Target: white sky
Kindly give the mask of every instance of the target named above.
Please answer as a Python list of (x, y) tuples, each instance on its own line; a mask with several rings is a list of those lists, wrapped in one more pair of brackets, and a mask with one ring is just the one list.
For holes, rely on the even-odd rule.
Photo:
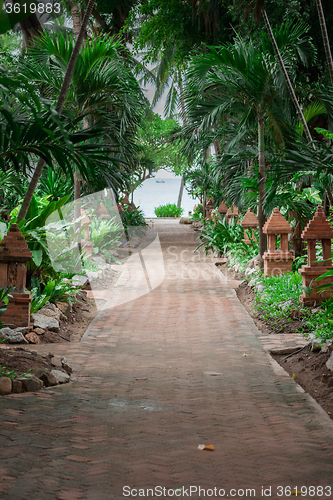
[[(166, 97), (168, 90), (166, 90), (161, 98), (158, 102), (153, 110), (154, 112), (159, 114), (163, 119), (164, 117), (164, 108)], [(147, 98), (148, 98), (150, 103), (151, 103), (155, 92), (155, 87), (150, 84), (147, 84), (144, 88), (144, 93)]]

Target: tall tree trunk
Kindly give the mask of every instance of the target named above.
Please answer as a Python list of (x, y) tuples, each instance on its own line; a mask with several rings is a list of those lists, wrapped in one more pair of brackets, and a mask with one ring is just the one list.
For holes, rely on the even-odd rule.
[[(79, 172), (75, 169), (74, 176), (74, 201), (76, 202), (74, 205), (74, 216), (75, 220), (79, 219), (81, 215), (81, 205), (80, 201), (81, 193), (81, 176)], [(77, 4), (74, 4), (71, 9), (73, 21), (74, 33), (76, 40), (79, 38), (81, 24), (80, 19), (80, 14), (79, 9)], [(79, 220), (75, 226), (75, 232), (78, 232), (78, 245), (81, 250), (81, 221)], [(83, 129), (87, 129), (89, 125), (86, 116), (83, 120)]]
[(332, 55), (329, 42), (328, 34), (326, 25), (325, 18), (322, 5), (321, 0), (316, 0), (316, 2), (321, 29), (323, 41), (329, 72), (331, 83), (333, 88), (333, 62)]
[(182, 202), (182, 199), (184, 188), (185, 183), (184, 174), (181, 179), (181, 182), (179, 192), (177, 203), (177, 207), (180, 207)]
[[(331, 50), (328, 35), (326, 23), (323, 9), (322, 5), (321, 0), (316, 0), (316, 3), (321, 30), (327, 63), (329, 71), (330, 79), (333, 88), (333, 62)], [(333, 207), (333, 199), (330, 185), (325, 191), (326, 197), (325, 195), (325, 200), (328, 205), (328, 203)], [(331, 129), (330, 125), (328, 128)]]
[(76, 40), (78, 39), (80, 33), (81, 25), (80, 11), (77, 3), (74, 3), (71, 7), (71, 12), (72, 16), (73, 24), (74, 35)]
[[(60, 115), (62, 111), (67, 95), (73, 74), (76, 61), (83, 42), (86, 29), (90, 15), (94, 6), (95, 0), (89, 0), (86, 11), (84, 16), (79, 35), (70, 58), (66, 72), (56, 105), (56, 109)], [(18, 222), (24, 219), (30, 205), (31, 201), (44, 167), (45, 162), (41, 157), (34, 172), (20, 210), (18, 217)]]
[[(180, 99), (182, 112), (183, 120), (183, 125), (185, 125), (187, 121), (187, 117), (186, 112), (184, 98), (183, 93), (183, 89), (181, 73), (179, 71), (179, 77)], [(181, 206), (184, 188), (185, 182), (185, 177), (183, 174), (182, 176), (177, 203), (178, 208), (179, 207)]]
[(95, 8), (94, 8), (92, 13), (94, 17), (104, 31), (106, 33), (110, 33), (111, 31), (104, 19), (101, 16)]
[[(204, 186), (203, 206), (203, 217), (205, 220), (206, 216), (206, 212), (207, 198), (207, 185), (206, 183), (207, 179), (206, 174), (205, 172), (204, 184), (205, 188)], [(211, 149), (209, 146), (206, 151), (205, 160), (205, 161), (208, 165), (208, 160), (210, 156), (211, 150)], [(205, 167), (206, 169), (206, 164)]]
[[(81, 214), (81, 204), (79, 200), (80, 200), (81, 188), (81, 182), (80, 175), (75, 169), (74, 176), (74, 198), (75, 202), (74, 207), (74, 220), (78, 220), (80, 218)], [(78, 246), (80, 250), (81, 248), (81, 221), (79, 220), (75, 225), (74, 227), (75, 231), (78, 235)]]
[(220, 141), (216, 139), (214, 142), (214, 146), (216, 154), (218, 155), (222, 154), (221, 153)]
[(258, 143), (259, 157), (258, 161), (259, 165), (259, 196), (258, 211), (259, 233), (259, 245), (260, 263), (260, 267), (262, 270), (264, 266), (263, 255), (267, 249), (267, 241), (266, 234), (263, 233), (263, 227), (266, 221), (266, 218), (263, 211), (263, 203), (265, 196), (265, 153), (264, 130), (264, 121), (262, 116), (258, 120)]
[(206, 188), (204, 188), (203, 199), (202, 206), (203, 204), (203, 218), (205, 221), (206, 215), (206, 207), (207, 201)]

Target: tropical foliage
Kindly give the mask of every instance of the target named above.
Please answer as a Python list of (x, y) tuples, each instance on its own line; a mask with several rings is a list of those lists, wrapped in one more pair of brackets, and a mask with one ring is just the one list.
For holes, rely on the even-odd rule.
[[(332, 134), (333, 104), (333, 69), (329, 37), (325, 24), (333, 21), (333, 5), (327, 0), (285, 2), (281, 0), (243, 2), (235, 0), (197, 2), (162, 0), (111, 2), (89, 0), (83, 19), (78, 6), (61, 0), (64, 13), (41, 24), (36, 15), (33, 24), (29, 16), (1, 14), (0, 61), (0, 165), (1, 236), (17, 220), (34, 258), (28, 269), (28, 287), (34, 291), (34, 308), (55, 296), (61, 296), (60, 281), (67, 283), (64, 272), (84, 271), (87, 258), (81, 245), (87, 232), (80, 209), (83, 196), (111, 188), (114, 194), (107, 220), (90, 212), (89, 238), (94, 244), (93, 254), (112, 262), (117, 249), (137, 227), (141, 232), (146, 224), (143, 211), (126, 204), (120, 218), (115, 219), (115, 201), (132, 192), (159, 168), (171, 170), (181, 176), (188, 192), (202, 202), (192, 216), (203, 223), (199, 248), (226, 256), (242, 270), (250, 258), (265, 251), (267, 241), (261, 228), (276, 206), (288, 220), (293, 230), (290, 245), (297, 255), (293, 265), (296, 271), (304, 260), (304, 250), (300, 236), (302, 229), (320, 202), (328, 215), (333, 206)], [(259, 219), (259, 234), (250, 234), (250, 245), (243, 242), (243, 230), (234, 219), (228, 221), (215, 213), (221, 201), (236, 206), (241, 217), (250, 207)], [(155, 209), (156, 216), (178, 217), (182, 212), (181, 206), (171, 203)], [(153, 112), (153, 106), (165, 95), (165, 119)], [(147, 83), (156, 87), (151, 106), (145, 95)], [(213, 198), (213, 220), (207, 220), (207, 200)], [(63, 25), (66, 16), (72, 16), (73, 29)]]
[(197, 250), (204, 248), (206, 254), (211, 253), (229, 257), (229, 266), (237, 266), (238, 271), (243, 271), (248, 261), (257, 255), (259, 250), (257, 240), (259, 233), (248, 231), (249, 243), (244, 243), (244, 231), (237, 218), (231, 218), (229, 220), (218, 215), (211, 220), (207, 221), (201, 230), (200, 238), (201, 242), (196, 249)]

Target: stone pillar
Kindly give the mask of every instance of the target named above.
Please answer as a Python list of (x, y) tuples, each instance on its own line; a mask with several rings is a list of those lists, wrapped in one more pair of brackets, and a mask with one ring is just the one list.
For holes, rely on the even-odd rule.
[(9, 232), (3, 239), (0, 245), (0, 288), (6, 289), (11, 288), (9, 302), (6, 312), (1, 316), (1, 321), (11, 327), (23, 327), (30, 326), (30, 318), (31, 296), (30, 292), (25, 290), (26, 284), (27, 266), (27, 262), (33, 259), (27, 244), (16, 223), (12, 225)]
[[(292, 263), (293, 255), (288, 250), (288, 234), (291, 233), (291, 228), (289, 224), (280, 213), (278, 208), (274, 208), (273, 212), (263, 227), (263, 233), (267, 234), (267, 239), (268, 247), (263, 256), (264, 262), (264, 276), (276, 276), (292, 271)], [(280, 249), (276, 248), (277, 235), (280, 235)]]

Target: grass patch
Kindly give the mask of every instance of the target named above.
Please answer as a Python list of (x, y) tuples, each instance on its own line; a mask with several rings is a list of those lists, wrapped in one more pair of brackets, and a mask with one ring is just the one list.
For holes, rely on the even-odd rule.
[[(263, 285), (263, 289), (259, 286), (259, 290), (256, 288), (256, 295), (255, 308), (262, 313), (263, 318), (267, 321), (274, 321), (278, 324), (281, 320), (292, 321), (290, 314), (291, 310), (296, 308), (302, 312), (302, 316), (303, 328), (298, 333), (311, 333), (324, 341), (333, 337), (333, 299), (329, 299), (322, 303), (320, 307), (312, 308), (305, 307), (299, 304), (299, 296), (303, 293), (302, 276), (297, 272), (291, 272), (281, 276), (264, 278), (263, 276), (258, 276), (256, 285)], [(294, 302), (287, 303), (292, 298)]]

